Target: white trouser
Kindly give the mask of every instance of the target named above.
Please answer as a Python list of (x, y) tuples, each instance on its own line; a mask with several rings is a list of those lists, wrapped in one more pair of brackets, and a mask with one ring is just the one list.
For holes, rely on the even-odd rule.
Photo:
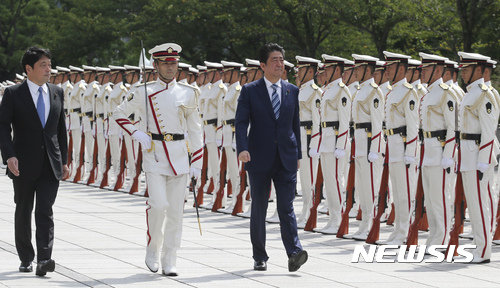
[(344, 200), (342, 196), (346, 183), (343, 172), (344, 166), (342, 159), (336, 159), (333, 152), (321, 153), (321, 162), (326, 200), (328, 206), (329, 216), (329, 220), (325, 228), (333, 227), (338, 228), (340, 224), (341, 217), (341, 213), (343, 213), (343, 206), (342, 204)]
[[(206, 144), (208, 155), (205, 155), (209, 158), (207, 163), (209, 175), (208, 176), (209, 180), (211, 178), (213, 179), (214, 191), (215, 192), (218, 190), (219, 184), (219, 164), (219, 153), (216, 142), (208, 142), (210, 143), (206, 143)], [(217, 193), (212, 193), (215, 195)]]
[[(472, 252), (475, 259), (480, 258), (491, 259), (491, 221), (490, 202), (487, 188), (488, 180), (485, 173), (482, 180), (479, 180), (477, 170), (462, 172), (464, 191), (467, 203), (468, 212), (472, 228), (472, 232), (474, 237), (473, 244), (478, 245)], [(490, 168), (491, 171), (494, 168)]]
[(103, 133), (99, 133), (95, 136), (97, 137), (98, 153), (98, 170), (99, 172), (97, 178), (99, 183), (101, 181), (103, 176), (103, 172), (105, 171), (106, 165), (106, 142)]
[(380, 186), (381, 168), (382, 168), (380, 159), (384, 159), (381, 157), (376, 161), (369, 163), (366, 156), (355, 157), (355, 185), (356, 189), (355, 191), (359, 198), (360, 204), (359, 204), (362, 211), (362, 219), (358, 231), (354, 233), (356, 235), (367, 236), (372, 224), (372, 218), (375, 213), (376, 206), (374, 205), (375, 197), (378, 194)]
[(425, 201), (424, 200), (429, 227), (429, 234), (426, 243), (427, 246), (432, 245), (448, 245), (452, 213), (450, 210), (450, 202), (451, 198), (448, 193), (447, 184), (446, 182), (449, 178), (445, 169), (440, 166), (422, 166), (422, 179)]
[(490, 208), (491, 230), (492, 232), (495, 231), (496, 225), (496, 217), (498, 201), (498, 191), (495, 184), (495, 180), (494, 169), (488, 169), (488, 170), (484, 175), (484, 176), (488, 181), (488, 188), (487, 186), (490, 205), (489, 208)]
[(226, 155), (227, 163), (226, 168), (227, 166), (227, 173), (229, 174), (229, 178), (231, 182), (232, 190), (232, 202), (230, 206), (230, 207), (234, 207), (236, 203), (237, 199), (235, 198), (237, 197), (240, 190), (239, 183), (240, 182), (239, 177), (238, 160), (236, 156), (236, 153), (231, 146), (224, 147), (224, 148)]
[(411, 188), (411, 180), (410, 171), (412, 167), (407, 168), (404, 162), (396, 162), (392, 163), (389, 163), (389, 173), (392, 186), (392, 199), (394, 204), (395, 212), (394, 230), (389, 237), (387, 241), (394, 241), (402, 244), (407, 236), (410, 222), (411, 201), (412, 197)]
[(116, 177), (118, 176), (120, 169), (120, 158), (121, 154), (120, 147), (120, 142), (119, 135), (109, 135), (108, 140), (110, 148), (111, 160), (111, 161), (113, 168), (115, 180), (116, 183)]
[(309, 216), (312, 205), (312, 196), (316, 178), (317, 174), (318, 162), (318, 158), (315, 157), (311, 158), (307, 156), (307, 152), (303, 151), (302, 153), (303, 157), (300, 161), (300, 169), (299, 169), (301, 185), (303, 206), (302, 207), (302, 211), (297, 223), (305, 225)]
[(136, 175), (135, 163), (136, 165), (135, 158), (135, 146), (138, 146), (137, 145), (130, 135), (127, 134), (129, 133), (124, 133), (124, 138), (127, 151), (127, 157), (128, 163), (127, 161), (128, 175), (130, 180), (129, 181), (128, 188), (129, 186), (129, 189), (133, 182), (133, 179)]
[(89, 173), (93, 166), (93, 149), (94, 139), (92, 134), (92, 130), (88, 131), (90, 132), (84, 132), (85, 134), (85, 171)]
[(77, 176), (76, 175), (76, 171), (80, 163), (80, 157), (81, 135), (81, 131), (78, 127), (78, 129), (75, 129), (71, 130), (73, 145), (73, 172), (73, 177)]
[(146, 217), (148, 230), (147, 231), (147, 249), (157, 254), (161, 251), (161, 262), (163, 267), (172, 266), (176, 266), (177, 251), (180, 248), (182, 233), (184, 198), (188, 174), (184, 174), (176, 176), (169, 176), (153, 173), (147, 173), (147, 179), (149, 198), (147, 201)]

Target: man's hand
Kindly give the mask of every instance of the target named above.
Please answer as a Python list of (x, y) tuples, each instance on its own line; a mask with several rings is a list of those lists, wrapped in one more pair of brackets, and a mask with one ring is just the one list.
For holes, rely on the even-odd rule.
[(63, 179), (67, 178), (69, 175), (69, 169), (67, 165), (63, 165)]
[(16, 176), (16, 177), (20, 175), (20, 173), (18, 169), (18, 159), (16, 157), (12, 157), (7, 160), (8, 169), (11, 171), (12, 174)]
[(250, 155), (248, 151), (242, 151), (238, 156), (238, 158), (241, 162), (245, 163), (251, 161), (251, 159)]
[(145, 149), (149, 150), (151, 147), (151, 137), (147, 134), (139, 130), (137, 130), (132, 134), (132, 138), (139, 142), (142, 146)]
[(193, 177), (197, 180), (199, 177), (201, 173), (201, 169), (195, 167), (191, 167), (190, 170), (189, 174), (190, 178), (194, 178)]

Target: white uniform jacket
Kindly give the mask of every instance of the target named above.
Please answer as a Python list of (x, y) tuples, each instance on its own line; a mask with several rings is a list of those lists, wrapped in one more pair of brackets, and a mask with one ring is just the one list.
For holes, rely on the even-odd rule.
[[(392, 90), (387, 96), (385, 107), (386, 134), (389, 147), (389, 163), (402, 162), (405, 156), (417, 157), (418, 123), (419, 120), (418, 116), (419, 101), (417, 93), (413, 86), (407, 82), (406, 77), (392, 86)], [(402, 137), (403, 133), (394, 133), (399, 127), (406, 127), (406, 137)]]
[(69, 130), (79, 129), (81, 124), (80, 119), (82, 111), (81, 108), (81, 99), (87, 87), (87, 85), (84, 80), (80, 80), (80, 81), (76, 83), (70, 93), (70, 96), (68, 102), (68, 111), (70, 119), (69, 126)]
[[(319, 142), (319, 128), (320, 122), (319, 109), (321, 101), (322, 91), (314, 82), (314, 80), (310, 80), (300, 86), (299, 96), (300, 118), (301, 124), (300, 131), (302, 152), (306, 152), (310, 149), (317, 149)], [(306, 127), (301, 125), (306, 122), (310, 122), (308, 121), (312, 121), (311, 131), (306, 131)], [(307, 135), (312, 136), (308, 148), (307, 144)]]
[[(448, 85), (444, 84), (441, 77), (427, 88), (429, 92), (421, 98), (420, 115), (424, 137), (424, 156), (422, 166), (440, 166), (443, 157), (450, 158), (454, 158), (455, 146), (455, 131), (457, 122), (457, 100), (455, 94)], [(433, 133), (436, 131), (445, 131), (445, 137), (438, 140), (438, 137), (429, 137), (429, 133)]]
[[(346, 150), (349, 140), (349, 122), (351, 118), (351, 104), (352, 102), (349, 90), (345, 84), (343, 83), (341, 77), (326, 86), (322, 96), (320, 108), (321, 130), (320, 146), (318, 150), (320, 152), (333, 152), (337, 149)], [(329, 123), (334, 122), (336, 128), (332, 127)]]
[(91, 132), (91, 123), (94, 119), (94, 115), (95, 99), (100, 91), (100, 86), (97, 81), (93, 81), (87, 85), (87, 88), (83, 94), (82, 99), (81, 97), (82, 116), (83, 132)]
[[(188, 146), (192, 153), (191, 166), (201, 169), (203, 152), (201, 125), (197, 105), (199, 90), (187, 84), (180, 84), (173, 80), (167, 84), (159, 79), (155, 83), (147, 85), (148, 94), (146, 99), (142, 85), (134, 92), (132, 97), (123, 102), (113, 113), (113, 117), (120, 126), (130, 135), (139, 128), (129, 121), (128, 116), (133, 113), (138, 113), (143, 120), (139, 129), (147, 133), (162, 134), (183, 134), (188, 133)], [(146, 172), (171, 176), (189, 173), (188, 148), (185, 140), (167, 141), (152, 140), (152, 151), (143, 150), (143, 166)]]
[(227, 93), (227, 88), (224, 84), (222, 80), (219, 80), (212, 85), (208, 92), (205, 99), (203, 117), (204, 121), (210, 121), (214, 119), (217, 119), (217, 124), (208, 124), (205, 122), (203, 123), (205, 127), (205, 143), (215, 142), (216, 139), (221, 140), (222, 136), (221, 127), (222, 121), (221, 121), (223, 102), (224, 95)]
[(234, 135), (234, 124), (235, 114), (237, 103), (241, 90), (241, 86), (239, 80), (228, 87), (228, 90), (224, 98), (223, 103), (221, 116), (222, 122), (222, 141), (223, 139), (222, 147), (231, 147), (233, 142), (235, 142)]
[(122, 98), (126, 95), (128, 90), (124, 84), (118, 83), (120, 84), (115, 84), (109, 96), (107, 104), (108, 104), (108, 126), (107, 131), (108, 135), (120, 135), (120, 129), (113, 116), (113, 112), (122, 102)]
[(355, 140), (355, 157), (367, 156), (368, 151), (375, 153), (382, 153), (385, 148), (383, 144), (382, 129), (382, 124), (384, 116), (384, 96), (381, 90), (375, 82), (374, 84), (374, 80), (372, 77), (360, 84), (360, 88), (353, 99), (352, 110), (352, 115), (355, 127), (360, 124), (362, 125), (367, 123), (371, 123), (371, 146), (368, 148), (368, 135), (366, 129), (355, 129), (354, 134)]
[(459, 166), (459, 171), (472, 171), (477, 170), (477, 163), (485, 163), (495, 166), (497, 163), (496, 156), (493, 152), (494, 146), (495, 133), (497, 128), (498, 118), (498, 103), (496, 103), (495, 97), (482, 78), (467, 86), (467, 92), (461, 104), (460, 111), (460, 125), (461, 139), (464, 134), (480, 134), (480, 141), (460, 139), (460, 147), (461, 159)]

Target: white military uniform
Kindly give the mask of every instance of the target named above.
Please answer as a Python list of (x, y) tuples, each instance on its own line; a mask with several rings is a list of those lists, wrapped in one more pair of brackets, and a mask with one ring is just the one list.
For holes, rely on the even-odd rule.
[(114, 172), (115, 182), (120, 170), (120, 158), (121, 154), (120, 147), (121, 133), (120, 128), (115, 119), (113, 112), (119, 105), (121, 102), (123, 97), (128, 91), (126, 87), (121, 82), (115, 84), (109, 96), (107, 104), (108, 104), (108, 126), (106, 132), (108, 136), (108, 145), (110, 146), (111, 160)]
[(87, 85), (87, 88), (83, 94), (81, 99), (82, 115), (82, 131), (85, 135), (85, 154), (86, 170), (87, 174), (92, 169), (93, 163), (93, 147), (94, 141), (93, 134), (92, 129), (93, 131), (94, 111), (95, 99), (99, 93), (100, 89), (100, 85), (97, 81), (93, 81)]
[(318, 162), (318, 157), (309, 157), (309, 149), (318, 149), (319, 137), (319, 128), (320, 123), (319, 108), (321, 100), (322, 90), (314, 83), (314, 79), (300, 85), (299, 93), (300, 123), (302, 158), (300, 161), (300, 166), (299, 170), (300, 176), (303, 203), (301, 215), (297, 221), (297, 228), (304, 228), (309, 216), (312, 205), (312, 195), (317, 174)]
[(419, 119), (418, 115), (419, 101), (418, 96), (413, 86), (407, 82), (406, 78), (404, 78), (391, 86), (393, 90), (387, 95), (385, 106), (386, 135), (387, 136), (389, 172), (392, 188), (391, 192), (395, 210), (395, 228), (389, 237), (386, 242), (390, 244), (402, 245), (406, 238), (408, 232), (411, 207), (411, 202), (413, 194), (411, 190), (413, 178), (411, 176), (410, 165), (406, 165), (404, 161), (405, 156), (415, 159), (417, 155), (418, 129), (418, 123)]
[[(125, 142), (127, 153), (127, 165), (129, 182), (124, 191), (129, 192), (133, 183), (133, 180), (137, 173), (136, 168), (136, 162), (137, 154), (136, 152), (138, 144), (126, 132), (123, 136)], [(138, 89), (138, 85), (141, 85), (140, 81), (138, 81), (132, 84), (131, 84), (126, 96), (125, 95), (126, 99), (132, 97), (133, 93)], [(129, 117), (130, 122), (137, 126), (139, 123), (139, 115), (133, 112)]]
[(321, 136), (319, 145), (324, 185), (324, 189), (326, 196), (329, 214), (329, 220), (325, 227), (316, 231), (328, 234), (336, 234), (340, 224), (343, 199), (342, 194), (345, 190), (346, 182), (343, 165), (349, 156), (347, 153), (340, 159), (334, 156), (335, 149), (346, 151), (349, 145), (349, 122), (351, 118), (351, 96), (349, 90), (346, 85), (342, 82), (342, 77), (329, 83), (325, 88), (321, 102), (320, 110), (321, 114)]
[(86, 84), (84, 80), (80, 80), (80, 81), (74, 84), (73, 88), (70, 93), (70, 96), (68, 101), (69, 123), (69, 130), (71, 131), (73, 142), (73, 158), (74, 166), (73, 177), (76, 176), (76, 168), (78, 168), (80, 164), (80, 145), (82, 132), (81, 127), (81, 115), (82, 111), (81, 102), (81, 98), (86, 89)]
[[(459, 162), (459, 169), (463, 177), (464, 190), (467, 202), (468, 211), (472, 227), (474, 238), (473, 243), (478, 247), (472, 251), (475, 261), (482, 259), (490, 259), (491, 255), (491, 218), (492, 214), (488, 192), (488, 177), (481, 177), (481, 173), (478, 169), (478, 163), (483, 163), (489, 165), (488, 171), (492, 169), (497, 163), (494, 152), (494, 141), (498, 118), (498, 105), (493, 94), (484, 83), (484, 79), (482, 78), (467, 86), (467, 91), (460, 108), (460, 130), (461, 134)], [(478, 136), (480, 140), (464, 140), (468, 139), (467, 135), (474, 135)]]
[[(347, 235), (348, 239), (350, 237), (360, 240), (366, 240), (375, 211), (374, 200), (379, 191), (380, 185), (380, 179), (383, 159), (380, 154), (384, 152), (384, 147), (382, 131), (382, 125), (384, 114), (384, 96), (381, 90), (374, 81), (373, 77), (361, 83), (360, 87), (353, 100), (352, 109), (352, 117), (354, 122), (355, 160), (355, 183), (356, 191), (359, 197), (362, 214), (362, 220), (358, 229), (353, 235)], [(352, 55), (355, 59), (356, 63), (367, 61), (366, 59), (378, 59), (372, 57), (368, 58)], [(379, 157), (371, 163), (368, 159), (369, 154), (377, 155)]]
[(177, 251), (180, 247), (182, 232), (182, 220), (184, 197), (189, 169), (188, 152), (185, 139), (170, 141), (168, 134), (183, 135), (187, 132), (189, 145), (193, 155), (191, 161), (191, 166), (201, 169), (202, 143), (202, 136), (200, 120), (197, 108), (197, 98), (199, 90), (191, 86), (177, 83), (175, 78), (168, 84), (159, 79), (155, 83), (147, 86), (148, 94), (146, 99), (143, 89), (138, 89), (114, 111), (113, 117), (120, 126), (130, 135), (139, 129), (129, 121), (128, 116), (133, 113), (138, 113), (142, 119), (147, 119), (148, 126), (146, 129), (146, 121), (141, 121), (140, 130), (152, 133), (165, 135), (165, 141), (153, 140), (152, 151), (143, 150), (143, 168), (147, 175), (147, 181), (149, 197), (147, 201), (147, 222), (148, 226), (147, 237), (147, 250), (158, 258), (161, 249), (161, 261), (163, 268), (176, 265), (176, 259)]
[(222, 211), (226, 213), (231, 213), (236, 203), (240, 189), (239, 184), (239, 178), (238, 159), (235, 150), (232, 148), (235, 147), (234, 128), (234, 122), (237, 103), (241, 90), (240, 82), (238, 81), (229, 86), (223, 102), (221, 117), (222, 121), (222, 145), (226, 153), (227, 165), (227, 169), (232, 188), (232, 203)]
[(98, 173), (97, 185), (101, 182), (103, 175), (102, 173), (105, 171), (106, 161), (106, 142), (104, 132), (105, 134), (105, 128), (107, 128), (107, 123), (105, 123), (108, 113), (107, 108), (107, 104), (106, 100), (109, 96), (113, 88), (113, 84), (109, 82), (102, 86), (98, 95), (95, 101), (95, 107), (96, 119), (95, 123), (96, 135), (98, 143), (98, 159), (99, 165), (98, 169), (101, 173)]
[(428, 87), (429, 92), (421, 99), (420, 117), (424, 136), (424, 153), (422, 161), (422, 178), (425, 200), (425, 204), (429, 225), (429, 234), (425, 245), (447, 245), (449, 238), (450, 222), (453, 211), (450, 211), (450, 206), (451, 196), (446, 188), (447, 184), (447, 171), (442, 166), (442, 158), (453, 159), (455, 150), (455, 134), (457, 99), (449, 86), (443, 83), (441, 77)]

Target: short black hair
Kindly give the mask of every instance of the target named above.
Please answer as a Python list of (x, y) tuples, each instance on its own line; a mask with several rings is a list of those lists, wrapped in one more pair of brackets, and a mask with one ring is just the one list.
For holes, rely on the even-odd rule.
[(284, 59), (285, 55), (285, 51), (282, 46), (279, 45), (275, 43), (267, 43), (261, 47), (258, 56), (260, 64), (261, 63), (267, 63), (267, 61), (271, 52), (277, 51), (281, 53)]
[(49, 49), (42, 48), (37, 46), (32, 46), (27, 49), (24, 54), (22, 58), (21, 63), (23, 69), (25, 73), (27, 73), (26, 69), (26, 65), (28, 65), (34, 68), (34, 64), (40, 60), (44, 56), (50, 59), (51, 59), (51, 53)]

